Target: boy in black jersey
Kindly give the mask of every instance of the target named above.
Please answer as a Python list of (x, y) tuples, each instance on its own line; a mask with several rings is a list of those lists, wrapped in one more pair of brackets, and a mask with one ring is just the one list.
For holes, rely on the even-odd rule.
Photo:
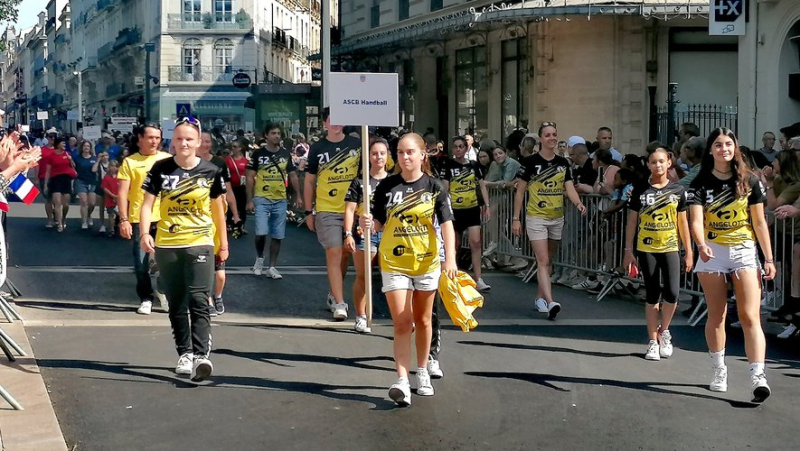
[[(464, 137), (457, 137), (452, 140), (453, 158), (446, 160), (443, 166), (442, 177), (444, 184), (445, 190), (449, 192), (454, 216), (454, 227), (456, 234), (456, 249), (460, 248), (461, 237), (466, 230), (468, 234), (474, 277), (479, 291), (484, 292), (492, 288), (482, 280), (481, 257), (481, 230), (482, 216), (486, 214), (489, 207), (488, 202), (489, 196), (485, 185), (480, 183), (485, 175), (483, 170), (479, 164), (466, 158), (468, 144)], [(481, 189), (482, 199), (478, 198), (478, 189)], [(484, 204), (481, 208), (480, 203)]]

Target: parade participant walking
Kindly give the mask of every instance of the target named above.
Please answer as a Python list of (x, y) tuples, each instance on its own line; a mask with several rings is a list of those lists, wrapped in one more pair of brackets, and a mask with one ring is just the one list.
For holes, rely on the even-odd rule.
[[(646, 316), (649, 341), (645, 359), (652, 360), (671, 357), (673, 353), (672, 337), (669, 327), (677, 307), (680, 285), (680, 261), (679, 236), (685, 250), (684, 265), (687, 272), (691, 270), (693, 263), (693, 255), (686, 212), (688, 208), (685, 189), (679, 184), (670, 182), (668, 176), (672, 161), (666, 149), (660, 148), (649, 156), (648, 163), (651, 174), (649, 181), (635, 185), (629, 202), (625, 252), (623, 268), (631, 268), (635, 261), (634, 244), (635, 237), (640, 270), (643, 275), (646, 293)], [(664, 302), (659, 306), (659, 299)]]
[(765, 256), (763, 276), (766, 280), (774, 279), (776, 272), (764, 210), (765, 188), (745, 163), (734, 133), (727, 128), (718, 128), (710, 133), (698, 176), (691, 184), (689, 195), (692, 232), (700, 257), (695, 269), (702, 286), (708, 308), (708, 317), (705, 330), (714, 373), (709, 389), (720, 392), (727, 392), (727, 368), (724, 362), (726, 338), (725, 326), (728, 281), (733, 283), (738, 313), (744, 334), (745, 350), (750, 367), (753, 402), (763, 402), (771, 393), (765, 375), (765, 360), (766, 344), (760, 318), (761, 295), (759, 275), (760, 265), (757, 254), (755, 238)]
[(83, 141), (80, 146), (80, 151), (75, 158), (75, 165), (77, 176), (75, 183), (75, 191), (79, 198), (82, 223), (81, 229), (86, 230), (93, 226), (92, 215), (96, 204), (97, 174), (95, 170), (98, 159), (95, 155), (91, 143), (87, 141)]
[[(178, 121), (174, 130), (171, 146), (175, 156), (155, 163), (143, 183), (145, 193), (140, 215), (141, 227), (140, 245), (144, 253), (154, 253), (164, 282), (165, 294), (169, 304), (169, 316), (179, 358), (175, 373), (183, 375), (190, 374), (192, 381), (199, 382), (209, 377), (214, 369), (210, 359), (210, 319), (207, 304), (214, 265), (214, 242), (220, 243), (218, 257), (223, 263), (228, 257), (228, 243), (225, 222), (224, 202), (225, 186), (220, 167), (196, 155), (201, 143), (200, 123), (191, 117)], [(160, 198), (160, 217), (156, 239), (148, 232), (156, 198)]]
[(327, 133), (326, 137), (313, 144), (310, 151), (304, 190), (306, 208), (316, 208), (306, 211), (306, 223), (309, 229), (316, 232), (318, 240), (325, 250), (327, 272), (330, 290), (327, 299), (328, 308), (333, 312), (333, 319), (342, 320), (347, 318), (348, 307), (344, 300), (344, 285), (343, 280), (349, 261), (349, 254), (343, 251), (345, 198), (347, 189), (352, 181), (358, 174), (361, 155), (361, 140), (344, 134), (343, 126), (330, 124), (330, 109), (326, 107), (323, 111), (323, 120)]
[[(266, 275), (273, 279), (281, 279), (282, 275), (276, 268), (277, 260), (285, 234), (288, 205), (286, 189), (290, 181), (295, 192), (299, 193), (299, 182), (290, 152), (281, 146), (282, 129), (279, 124), (270, 122), (265, 125), (264, 132), (266, 144), (253, 154), (246, 171), (247, 201), (247, 209), (255, 212), (255, 244), (257, 255), (253, 268), (254, 275), (262, 275), (264, 265), (264, 254), (267, 234), (271, 237), (268, 265)], [(303, 204), (298, 194), (296, 206), (301, 209)]]
[[(234, 221), (238, 223), (240, 221), (236, 203), (231, 184), (231, 176), (226, 161), (220, 157), (213, 154), (212, 150), (214, 139), (213, 135), (207, 131), (201, 132), (201, 143), (197, 151), (197, 156), (204, 160), (212, 163), (220, 169), (223, 181), (226, 187), (226, 193), (223, 199), (223, 206), (226, 211), (231, 211)], [(215, 316), (225, 313), (223, 297), (223, 293), (226, 282), (225, 261), (220, 259), (218, 253), (219, 253), (220, 243), (215, 241), (214, 253), (215, 257), (215, 273), (214, 296), (208, 300), (209, 308), (209, 315)]]
[[(110, 169), (110, 159), (108, 153), (104, 152), (97, 155), (97, 160), (92, 170), (96, 175), (97, 179), (98, 189), (95, 191), (96, 195), (96, 204), (105, 205), (104, 197), (105, 193), (104, 189), (100, 186), (105, 177), (108, 173)], [(98, 232), (101, 233), (106, 233), (105, 216), (105, 208), (99, 208), (99, 218), (101, 226)], [(117, 206), (117, 200), (115, 197), (114, 201), (114, 205)], [(115, 183), (118, 183), (115, 176)], [(117, 163), (117, 168), (119, 168), (119, 163)], [(110, 232), (114, 232), (113, 228)]]
[(239, 221), (235, 223), (231, 210), (228, 211), (228, 219), (232, 229), (234, 238), (238, 238), (241, 235), (246, 234), (245, 229), (247, 205), (246, 173), (248, 162), (247, 157), (245, 153), (249, 147), (249, 141), (244, 138), (241, 138), (231, 143), (231, 155), (226, 157), (226, 162), (228, 166), (231, 177), (231, 184), (233, 195), (235, 199), (236, 209), (239, 215)]
[[(365, 258), (373, 259), (377, 252), (381, 237), (381, 232), (375, 232), (370, 237), (362, 235), (362, 230), (354, 230), (355, 218), (364, 215), (363, 194), (363, 185), (360, 177), (355, 177), (352, 182), (345, 197), (346, 208), (344, 221), (345, 241), (345, 246), (348, 251), (354, 254), (354, 262), (356, 270), (356, 279), (353, 286), (353, 302), (356, 310), (355, 331), (361, 333), (371, 333), (367, 323), (366, 308), (365, 278), (370, 276), (365, 273), (364, 268)], [(389, 149), (388, 142), (382, 138), (377, 138), (370, 146), (369, 152), (370, 172), (369, 186), (370, 200), (379, 182), (387, 177), (386, 164)], [(366, 239), (371, 239), (370, 256), (366, 257), (364, 243)]]
[[(408, 133), (399, 140), (397, 166), (400, 172), (385, 179), (375, 189), (372, 215), (365, 214), (360, 218), (361, 228), (383, 232), (380, 247), (383, 290), (386, 294), (394, 326), (394, 355), (398, 380), (389, 390), (389, 395), (398, 405), (406, 406), (411, 404), (409, 376), (409, 368), (411, 361), (411, 336), (414, 329), (417, 361), (417, 395), (432, 396), (434, 391), (427, 368), (431, 341), (431, 312), (441, 273), (451, 278), (455, 277), (457, 270), (455, 263), (455, 234), (452, 223), (453, 215), (448, 195), (441, 183), (429, 175), (428, 158), (422, 137), (415, 133)], [(439, 258), (439, 243), (435, 227), (437, 220), (440, 225), (445, 249), (445, 263), (441, 264)]]
[[(464, 232), (467, 232), (469, 243), (473, 273), (477, 284), (477, 289), (482, 292), (490, 290), (490, 286), (484, 282), (482, 278), (481, 259), (482, 255), (481, 242), (481, 230), (482, 216), (487, 216), (489, 195), (485, 185), (479, 182), (486, 176), (479, 162), (466, 159), (468, 142), (464, 137), (455, 137), (452, 142), (452, 158), (445, 163), (442, 177), (444, 186), (451, 198), (454, 217), (453, 225), (455, 232), (455, 249), (460, 248), (460, 242)], [(483, 207), (479, 205), (478, 189), (482, 194)]]
[(51, 196), (53, 201), (54, 214), (58, 232), (62, 232), (66, 226), (66, 219), (68, 214), (73, 181), (76, 177), (75, 164), (66, 148), (65, 140), (61, 138), (57, 138), (54, 142), (55, 150), (46, 158), (45, 193)]
[(40, 163), (37, 169), (37, 176), (39, 183), (39, 188), (43, 195), (45, 203), (46, 220), (46, 228), (51, 229), (54, 227), (55, 223), (54, 211), (52, 197), (51, 193), (48, 193), (45, 186), (47, 163), (49, 157), (55, 150), (54, 141), (58, 133), (48, 133), (45, 141), (41, 147), (41, 158)]
[[(134, 270), (136, 278), (136, 291), (141, 303), (136, 313), (147, 315), (151, 314), (154, 292), (149, 273), (149, 256), (141, 251), (141, 247), (137, 241), (142, 233), (148, 232), (155, 237), (156, 228), (161, 217), (157, 198), (154, 209), (150, 218), (151, 224), (149, 229), (143, 229), (140, 225), (140, 211), (144, 197), (144, 193), (142, 189), (143, 181), (155, 162), (172, 157), (169, 153), (160, 151), (161, 139), (161, 128), (155, 124), (148, 124), (137, 131), (139, 152), (135, 153), (123, 160), (118, 176), (119, 183), (118, 204), (120, 227), (120, 235), (126, 239), (136, 238), (133, 242), (133, 248)], [(166, 312), (168, 307), (165, 303), (162, 307)]]
[(108, 220), (108, 228), (106, 229), (104, 224), (101, 230), (107, 230), (107, 237), (115, 237), (115, 227), (117, 212), (119, 185), (118, 177), (119, 164), (116, 160), (109, 163), (108, 172), (104, 177), (101, 183), (101, 188), (104, 192), (104, 203), (103, 207), (106, 211)]
[(567, 159), (556, 155), (558, 139), (556, 124), (551, 122), (543, 122), (539, 128), (538, 133), (542, 140), (541, 151), (522, 160), (514, 203), (512, 233), (521, 237), (522, 227), (520, 218), (524, 196), (527, 190), (528, 198), (526, 212), (526, 229), (537, 262), (538, 298), (534, 303), (540, 313), (548, 313), (549, 319), (554, 320), (561, 309), (561, 305), (553, 300), (551, 281), (552, 269), (551, 259), (556, 254), (562, 235), (564, 224), (564, 193), (584, 216), (586, 211), (572, 182), (570, 164)]

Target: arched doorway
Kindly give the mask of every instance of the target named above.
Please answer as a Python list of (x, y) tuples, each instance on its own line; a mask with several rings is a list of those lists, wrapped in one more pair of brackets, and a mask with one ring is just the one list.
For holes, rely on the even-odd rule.
[(800, 19), (791, 28), (788, 33), (782, 46), (778, 64), (779, 68), (778, 99), (779, 101), (778, 106), (779, 116), (781, 123), (792, 123), (800, 121)]

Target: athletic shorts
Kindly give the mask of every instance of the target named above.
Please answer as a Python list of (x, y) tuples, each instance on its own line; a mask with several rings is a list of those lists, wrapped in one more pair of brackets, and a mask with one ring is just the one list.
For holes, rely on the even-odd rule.
[(69, 175), (61, 174), (50, 178), (49, 183), (49, 193), (58, 193), (66, 195), (71, 194), (72, 190), (72, 179)]
[(218, 255), (215, 255), (215, 263), (214, 270), (217, 271), (224, 271), (226, 262), (221, 260), (220, 259)]
[(382, 281), (383, 286), (382, 291), (385, 293), (398, 290), (421, 291), (437, 291), (438, 289), (441, 272), (441, 266), (434, 271), (420, 276), (409, 276), (404, 274), (393, 272), (381, 271)]
[(255, 197), (253, 201), (255, 209), (255, 232), (257, 236), (264, 236), (268, 235), (274, 239), (281, 240), (285, 237), (287, 210), (287, 200), (281, 200), (275, 201), (260, 197)]
[(564, 218), (548, 219), (529, 215), (526, 218), (526, 229), (530, 241), (548, 240), (561, 240), (564, 226)]
[(708, 273), (731, 274), (743, 269), (760, 269), (761, 267), (757, 253), (756, 245), (754, 241), (746, 241), (740, 245), (728, 246), (706, 241), (706, 245), (711, 248), (714, 258), (705, 263), (698, 257), (694, 273)]
[[(373, 232), (370, 241), (371, 245), (370, 249), (371, 253), (377, 253), (377, 252), (383, 232)], [(354, 230), (353, 235), (357, 250), (363, 251), (365, 250), (363, 237)]]
[(342, 247), (344, 243), (344, 229), (343, 225), (344, 219), (344, 214), (337, 213), (319, 212), (315, 218), (315, 227), (318, 240), (324, 249), (328, 249), (338, 247)]
[(88, 183), (84, 182), (79, 179), (75, 179), (75, 194), (85, 193), (87, 194), (95, 192), (96, 186), (95, 184)]
[(105, 209), (106, 213), (110, 215), (113, 214), (117, 214), (117, 207), (115, 206), (113, 207), (105, 207)]
[(481, 211), (480, 207), (472, 207), (474, 208), (460, 209), (453, 209), (453, 223), (454, 229), (457, 235), (460, 235), (471, 227), (477, 226), (481, 226)]

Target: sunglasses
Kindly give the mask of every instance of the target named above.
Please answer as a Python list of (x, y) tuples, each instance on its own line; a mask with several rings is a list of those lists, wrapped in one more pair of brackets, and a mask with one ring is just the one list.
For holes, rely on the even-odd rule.
[(199, 120), (191, 116), (186, 116), (176, 121), (176, 127), (183, 124), (187, 124), (193, 126), (200, 132), (202, 131), (201, 126), (201, 124)]
[(540, 126), (540, 128), (549, 127), (557, 128), (557, 126), (555, 122), (542, 122)]

